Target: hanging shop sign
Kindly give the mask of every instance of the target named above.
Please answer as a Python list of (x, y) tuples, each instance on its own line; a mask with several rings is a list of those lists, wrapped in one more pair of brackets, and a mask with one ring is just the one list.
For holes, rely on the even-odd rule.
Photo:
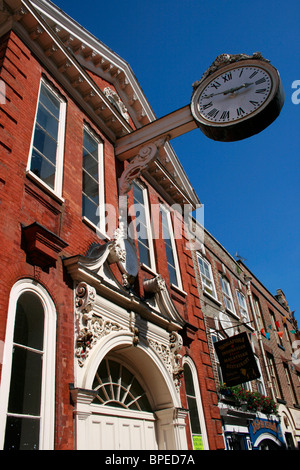
[(245, 332), (214, 343), (215, 348), (219, 359), (224, 381), (227, 386), (232, 386), (253, 380), (260, 377), (260, 373), (246, 332)]

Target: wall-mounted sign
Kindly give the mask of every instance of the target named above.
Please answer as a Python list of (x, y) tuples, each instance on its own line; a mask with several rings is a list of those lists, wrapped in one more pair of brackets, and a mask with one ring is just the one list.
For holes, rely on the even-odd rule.
[(260, 373), (246, 332), (239, 334), (214, 343), (215, 348), (219, 359), (224, 381), (227, 386), (232, 386), (253, 380), (260, 377)]
[(280, 423), (276, 421), (264, 419), (257, 418), (249, 424), (249, 431), (252, 442), (255, 448), (257, 442), (262, 435), (267, 439), (268, 435), (274, 436), (275, 439), (279, 441), (278, 444), (284, 444), (284, 439), (281, 430)]
[(202, 436), (200, 435), (194, 435), (192, 436), (193, 440), (193, 449), (196, 450), (203, 450), (203, 443)]

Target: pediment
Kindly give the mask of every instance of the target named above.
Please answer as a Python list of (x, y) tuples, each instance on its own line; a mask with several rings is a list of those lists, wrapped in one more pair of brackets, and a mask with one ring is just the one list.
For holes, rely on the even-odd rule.
[(147, 295), (143, 300), (133, 293), (126, 283), (122, 285), (115, 277), (109, 266), (114, 263), (124, 263), (123, 253), (117, 245), (112, 241), (103, 245), (95, 246), (87, 256), (81, 255), (74, 256), (64, 259), (64, 265), (72, 279), (78, 283), (85, 282), (94, 288), (98, 294), (105, 297), (123, 307), (138, 313), (145, 319), (161, 326), (170, 331), (177, 331), (183, 328), (185, 322), (180, 315), (168, 291), (166, 284), (162, 277), (158, 275), (144, 282), (144, 289)]

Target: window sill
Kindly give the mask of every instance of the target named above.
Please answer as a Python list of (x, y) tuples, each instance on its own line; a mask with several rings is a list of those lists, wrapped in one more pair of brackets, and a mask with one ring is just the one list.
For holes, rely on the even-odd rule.
[(170, 285), (172, 289), (176, 291), (178, 293), (184, 296), (187, 296), (187, 294), (184, 290), (177, 286), (173, 284)]
[(101, 240), (108, 241), (110, 240), (110, 237), (103, 231), (97, 226), (87, 218), (84, 215), (81, 220), (90, 228), (94, 231)]
[(65, 203), (64, 199), (48, 186), (39, 178), (33, 173), (29, 170), (27, 170), (26, 174), (27, 178), (31, 180), (33, 182), (41, 189), (50, 196), (56, 201), (61, 204)]
[(219, 306), (223, 305), (222, 304), (218, 299), (207, 292), (208, 291), (203, 290), (203, 294), (218, 305)]
[(143, 263), (141, 263), (140, 267), (144, 270), (156, 277), (158, 274), (157, 272), (152, 269), (152, 268), (147, 265)]

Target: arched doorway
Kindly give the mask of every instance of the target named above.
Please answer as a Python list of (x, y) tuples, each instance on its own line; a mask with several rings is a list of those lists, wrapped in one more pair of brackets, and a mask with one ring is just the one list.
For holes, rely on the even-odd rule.
[(133, 371), (129, 370), (125, 364), (109, 357), (105, 357), (101, 362), (95, 375), (93, 383), (94, 398), (91, 404), (90, 431), (91, 446), (95, 449), (118, 450), (142, 450), (146, 449), (150, 450), (157, 449), (156, 425), (155, 424), (156, 418), (149, 401), (146, 391)]
[(101, 341), (89, 359), (83, 380), (84, 388), (74, 389), (72, 394), (75, 406), (77, 445), (77, 449), (84, 450), (128, 450), (187, 449), (185, 425), (186, 411), (181, 408), (179, 394), (176, 390), (171, 376), (168, 372), (158, 355), (145, 343), (134, 346), (127, 341), (129, 336), (121, 332), (112, 334)]

